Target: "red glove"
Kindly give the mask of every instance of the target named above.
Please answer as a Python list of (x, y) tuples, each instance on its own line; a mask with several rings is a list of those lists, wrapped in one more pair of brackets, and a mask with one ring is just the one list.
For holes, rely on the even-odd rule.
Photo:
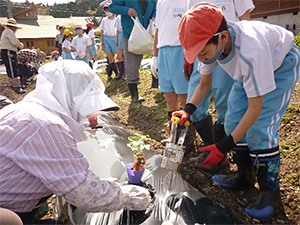
[(192, 76), (193, 68), (193, 63), (191, 64), (187, 62), (185, 58), (184, 59), (185, 63), (184, 64), (184, 70), (183, 68), (184, 75), (186, 80), (189, 81), (190, 79), (191, 74)]
[(179, 117), (181, 119), (179, 125), (182, 126), (189, 117), (197, 108), (194, 104), (190, 103), (189, 103), (185, 106), (184, 110), (176, 111), (172, 113), (172, 117)]
[(215, 144), (213, 144), (200, 149), (200, 153), (208, 151), (209, 153), (208, 157), (200, 164), (211, 166), (216, 165), (223, 159), (224, 155), (223, 153), (219, 151), (219, 150)]
[(184, 122), (188, 119), (190, 115), (184, 110), (179, 110), (181, 111), (176, 111), (172, 113), (172, 117), (179, 117), (181, 119), (179, 125), (182, 126), (183, 126)]
[(203, 162), (199, 163), (205, 165), (210, 166), (217, 165), (223, 158), (227, 152), (231, 150), (237, 144), (235, 144), (232, 136), (230, 135), (229, 135), (219, 143), (211, 145), (205, 147), (200, 149), (200, 153), (208, 151), (209, 153), (209, 154), (206, 159)]

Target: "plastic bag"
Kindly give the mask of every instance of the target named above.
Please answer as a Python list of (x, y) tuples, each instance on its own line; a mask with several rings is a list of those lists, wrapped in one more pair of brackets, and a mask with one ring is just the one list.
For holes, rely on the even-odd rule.
[(154, 25), (154, 21), (152, 20), (151, 19), (147, 29), (147, 32), (154, 38), (156, 30), (156, 27)]
[(138, 17), (135, 18), (131, 17), (134, 21), (134, 25), (130, 36), (128, 42), (128, 51), (134, 53), (134, 54), (138, 54), (145, 55), (143, 54), (149, 55), (153, 55), (154, 43), (154, 39), (141, 24), (139, 21)]

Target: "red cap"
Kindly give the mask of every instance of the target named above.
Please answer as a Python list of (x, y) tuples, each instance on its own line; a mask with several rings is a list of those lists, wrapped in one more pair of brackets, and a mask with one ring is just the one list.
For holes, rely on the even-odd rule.
[(59, 55), (59, 52), (57, 51), (53, 51), (51, 54), (52, 57), (56, 55)]
[(194, 63), (195, 59), (203, 49), (207, 43), (215, 34), (218, 30), (220, 26), (223, 19), (223, 15), (220, 9), (215, 5), (207, 2), (203, 2), (196, 5), (187, 12), (181, 20), (178, 27), (179, 39), (184, 49), (184, 54), (186, 59), (188, 63)]
[(87, 27), (92, 27), (93, 25), (93, 23), (89, 22), (91, 23), (87, 23), (86, 26)]

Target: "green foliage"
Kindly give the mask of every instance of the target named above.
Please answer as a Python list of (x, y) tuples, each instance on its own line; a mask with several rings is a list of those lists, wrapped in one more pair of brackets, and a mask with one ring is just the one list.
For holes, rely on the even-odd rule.
[(145, 150), (150, 150), (150, 145), (145, 143), (145, 141), (151, 140), (150, 139), (149, 135), (143, 135), (136, 133), (135, 132), (135, 136), (129, 136), (128, 138), (129, 142), (128, 142), (127, 146), (130, 147), (134, 154), (142, 153), (144, 149)]
[(300, 172), (298, 173), (294, 173), (292, 174), (287, 178), (284, 180), (294, 186), (299, 186), (300, 184)]
[(299, 50), (300, 48), (300, 33), (299, 33), (295, 36), (294, 41), (295, 39), (295, 43), (298, 47)]

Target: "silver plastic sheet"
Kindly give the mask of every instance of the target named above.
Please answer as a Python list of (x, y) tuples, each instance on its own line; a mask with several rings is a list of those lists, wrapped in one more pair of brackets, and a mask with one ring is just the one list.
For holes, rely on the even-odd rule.
[[(162, 224), (176, 224), (180, 225), (189, 224), (235, 224), (239, 223), (230, 213), (229, 211), (221, 206), (214, 203), (204, 195), (181, 178), (180, 174), (176, 171), (173, 171), (161, 168), (161, 163), (162, 155), (148, 150), (147, 154), (146, 169), (142, 179), (143, 182), (153, 188), (155, 192), (155, 199), (148, 209), (144, 211), (131, 211), (123, 210), (113, 213), (87, 213), (82, 210), (70, 207), (69, 214), (70, 219), (69, 224), (105, 225), (124, 224), (147, 224), (151, 225)], [(112, 119), (108, 116), (101, 116), (102, 120), (100, 123), (104, 127), (96, 129), (86, 129), (87, 141), (79, 143), (78, 147), (88, 160), (90, 164), (90, 169), (102, 179), (111, 178), (117, 178), (121, 184), (127, 182), (126, 164), (133, 162), (133, 154), (130, 148), (126, 145), (131, 134), (121, 127), (112, 124)]]

